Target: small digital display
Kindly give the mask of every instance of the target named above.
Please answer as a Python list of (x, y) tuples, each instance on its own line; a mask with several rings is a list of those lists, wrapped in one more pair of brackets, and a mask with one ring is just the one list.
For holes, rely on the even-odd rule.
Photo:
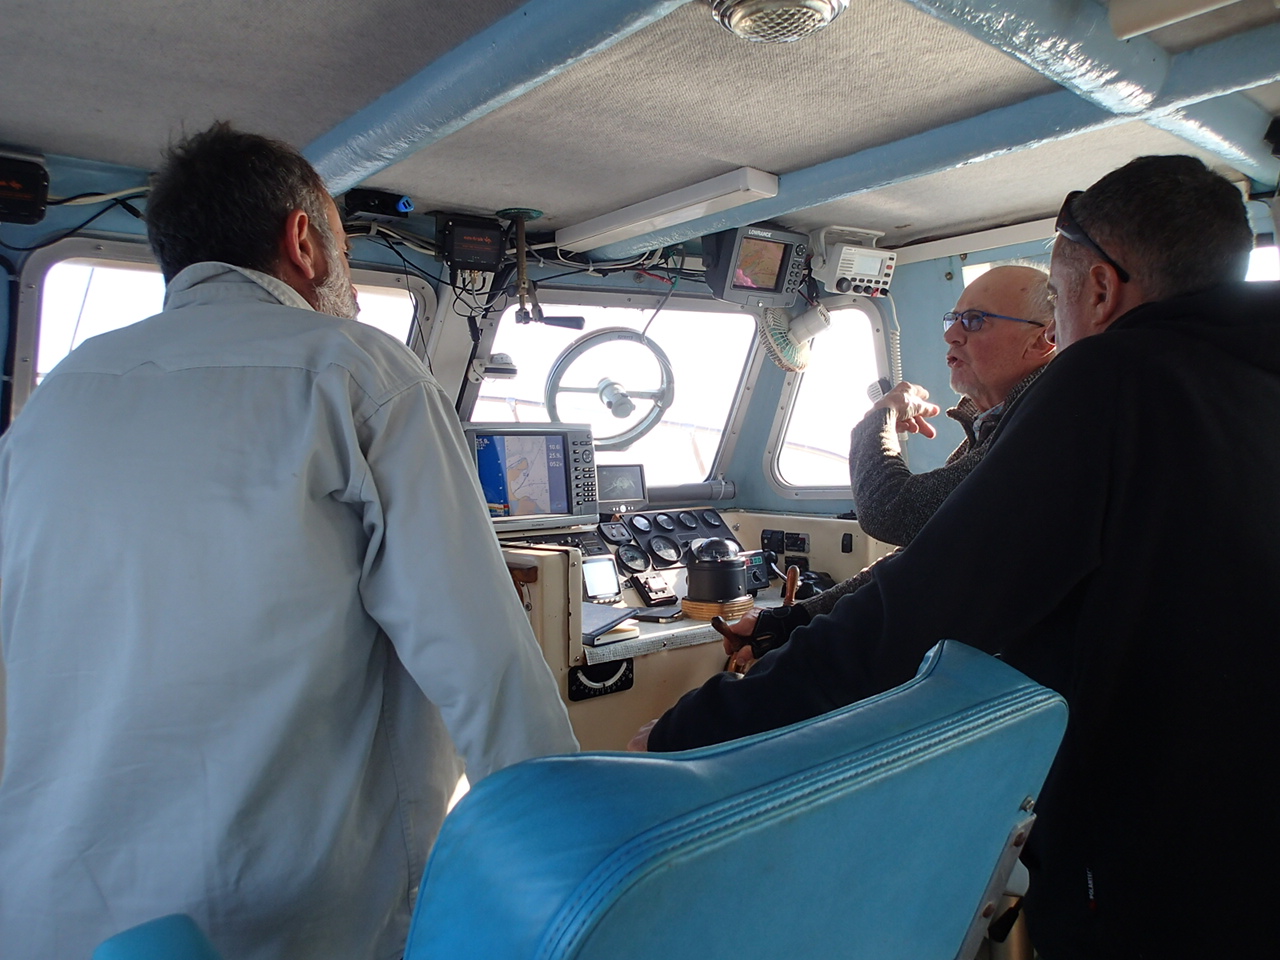
[(784, 258), (789, 244), (769, 240), (747, 237), (740, 242), (738, 257), (734, 269), (732, 285), (734, 289), (777, 291), (780, 287)]
[(600, 600), (616, 598), (621, 591), (618, 573), (613, 558), (609, 555), (582, 557), (582, 567), (585, 597), (590, 600)]
[(878, 277), (882, 272), (883, 258), (872, 254), (856, 253), (853, 257), (852, 269), (846, 272), (851, 275)]
[(568, 476), (564, 436), (559, 434), (530, 434), (508, 435), (481, 433), (475, 435), (475, 450), (479, 479), (492, 518), (528, 517), (569, 513)]
[(643, 465), (610, 465), (598, 464), (596, 468), (597, 475), (598, 497), (602, 511), (620, 512), (624, 509), (631, 510), (643, 508), (647, 503), (647, 496)]

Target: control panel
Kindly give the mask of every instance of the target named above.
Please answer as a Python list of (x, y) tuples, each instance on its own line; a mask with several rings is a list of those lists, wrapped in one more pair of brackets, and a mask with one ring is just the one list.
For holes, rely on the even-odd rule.
[(651, 568), (660, 569), (682, 566), (692, 543), (712, 537), (721, 537), (741, 546), (732, 535), (717, 511), (707, 508), (640, 512), (629, 515), (623, 520), (600, 524), (600, 533), (615, 546), (620, 568), (627, 574), (639, 573)]
[(572, 499), (574, 503), (591, 503), (597, 501), (597, 478), (594, 460), (593, 439), (589, 435), (585, 437), (569, 437), (569, 464), (571, 471)]
[[(641, 608), (667, 608), (677, 604), (684, 591), (685, 568), (695, 542), (714, 537), (724, 538), (737, 546), (746, 566), (747, 589), (753, 594), (771, 583), (771, 566), (764, 550), (745, 550), (718, 512), (710, 507), (687, 507), (628, 514), (601, 522), (593, 529), (578, 527), (543, 533), (530, 531), (518, 534), (500, 535), (504, 545), (516, 547), (571, 547), (581, 552), (584, 565), (592, 558), (611, 556), (620, 580), (621, 604)], [(584, 599), (598, 603), (611, 599), (606, 593), (587, 589)], [(672, 614), (668, 611), (662, 619), (671, 619)]]
[(834, 245), (824, 266), (814, 270), (814, 275), (830, 292), (851, 293), (873, 296), (888, 294), (896, 259), (896, 253), (892, 251), (856, 246), (842, 243)]

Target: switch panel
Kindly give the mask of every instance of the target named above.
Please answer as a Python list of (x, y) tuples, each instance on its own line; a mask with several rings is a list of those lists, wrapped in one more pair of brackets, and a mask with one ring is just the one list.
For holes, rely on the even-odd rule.
[(784, 538), (784, 551), (804, 553), (809, 553), (810, 539), (808, 534), (802, 533), (795, 533), (787, 532)]

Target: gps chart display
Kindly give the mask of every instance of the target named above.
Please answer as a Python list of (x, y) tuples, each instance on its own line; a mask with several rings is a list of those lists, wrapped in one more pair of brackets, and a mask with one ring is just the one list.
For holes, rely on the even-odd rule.
[(475, 438), (478, 474), (491, 517), (532, 516), (569, 513), (564, 437), (557, 435), (542, 435), (506, 436), (481, 434)]

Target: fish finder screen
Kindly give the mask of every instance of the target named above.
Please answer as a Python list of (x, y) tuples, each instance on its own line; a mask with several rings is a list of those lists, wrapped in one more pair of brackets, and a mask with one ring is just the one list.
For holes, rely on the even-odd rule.
[(555, 434), (535, 435), (476, 434), (475, 438), (476, 458), (479, 477), (491, 517), (539, 516), (569, 513), (565, 436)]
[(773, 291), (778, 290), (784, 257), (788, 244), (748, 237), (741, 240), (732, 286), (736, 289), (766, 290)]

